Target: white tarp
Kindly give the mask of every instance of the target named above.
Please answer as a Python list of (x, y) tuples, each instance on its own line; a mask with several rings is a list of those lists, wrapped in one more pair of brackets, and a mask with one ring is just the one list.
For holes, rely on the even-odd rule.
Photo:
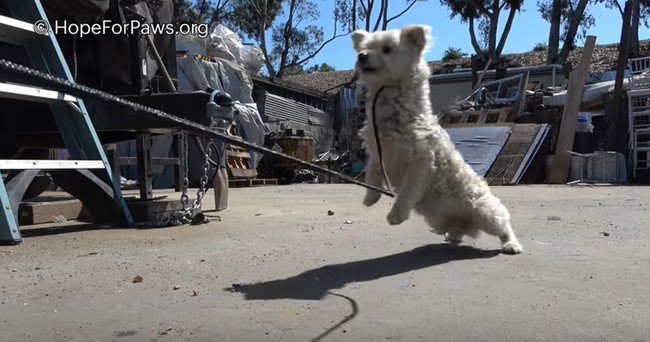
[(178, 52), (184, 52), (191, 55), (195, 55), (200, 54), (215, 57), (225, 61), (229, 61), (241, 66), (251, 75), (258, 75), (260, 72), (265, 59), (260, 48), (256, 46), (252, 46), (246, 51), (241, 39), (231, 30), (220, 24), (216, 26), (212, 33), (208, 37), (204, 38), (190, 35), (180, 35), (176, 36), (176, 44)]
[(210, 62), (196, 58), (189, 57), (177, 59), (178, 77), (178, 87), (179, 91), (204, 91), (208, 88), (223, 91), (231, 95), (232, 98), (243, 103), (253, 103), (252, 92), (253, 86), (252, 81), (249, 76), (243, 68), (231, 62), (223, 60), (218, 60), (215, 62)]

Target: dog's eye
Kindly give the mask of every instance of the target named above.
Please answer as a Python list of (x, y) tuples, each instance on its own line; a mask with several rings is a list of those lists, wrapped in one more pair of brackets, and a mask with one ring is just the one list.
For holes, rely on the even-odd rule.
[(392, 48), (389, 46), (385, 46), (382, 48), (382, 52), (385, 54), (390, 54), (392, 52)]

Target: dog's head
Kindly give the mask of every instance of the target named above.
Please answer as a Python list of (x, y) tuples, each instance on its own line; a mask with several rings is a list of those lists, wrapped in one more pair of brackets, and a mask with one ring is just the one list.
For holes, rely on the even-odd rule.
[(362, 30), (357, 30), (352, 33), (353, 46), (357, 53), (356, 69), (361, 79), (367, 82), (375, 84), (387, 84), (401, 81), (405, 78), (411, 77), (411, 72), (415, 67), (424, 63), (423, 57), (430, 44), (430, 26), (408, 26), (401, 30), (386, 31), (370, 33)]

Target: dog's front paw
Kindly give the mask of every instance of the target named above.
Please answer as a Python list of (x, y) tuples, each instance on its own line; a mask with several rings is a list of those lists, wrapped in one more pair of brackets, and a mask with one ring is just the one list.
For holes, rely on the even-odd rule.
[(502, 247), (502, 252), (506, 254), (519, 254), (523, 252), (523, 248), (521, 244), (519, 242), (515, 241), (509, 241), (505, 243), (504, 243)]
[(369, 207), (375, 204), (380, 200), (381, 195), (378, 191), (369, 190), (366, 194), (363, 203), (365, 206)]
[(390, 212), (387, 217), (388, 223), (391, 225), (398, 225), (402, 223), (408, 219), (410, 214), (408, 210), (401, 210), (393, 208)]

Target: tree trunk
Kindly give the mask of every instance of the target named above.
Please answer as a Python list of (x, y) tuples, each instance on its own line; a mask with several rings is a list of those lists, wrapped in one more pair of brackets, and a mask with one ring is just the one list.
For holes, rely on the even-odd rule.
[(496, 45), (498, 25), (500, 10), (500, 1), (495, 0), (491, 14), (489, 18), (490, 24), (489, 23), (488, 49), (488, 53), (489, 57), (493, 59), (496, 63), (497, 60), (496, 55)]
[(261, 49), (265, 59), (265, 65), (267, 69), (269, 76), (272, 77), (274, 76), (276, 72), (274, 67), (270, 60), (267, 48), (266, 39), (266, 22), (264, 19), (267, 15), (268, 8), (265, 3), (261, 6), (265, 6), (261, 9), (257, 8), (255, 15), (259, 15), (259, 27), (258, 29), (260, 48)]
[(568, 57), (571, 47), (574, 41), (579, 27), (581, 23), (584, 18), (584, 12), (589, 0), (580, 0), (576, 7), (574, 14), (570, 20), (570, 25), (565, 38), (563, 46), (561, 50), (558, 55), (556, 63), (562, 63), (566, 61)]
[(547, 60), (547, 64), (553, 64), (557, 62), (557, 60), (559, 49), (560, 35), (561, 13), (561, 0), (552, 0), (552, 5), (550, 23), (550, 27), (548, 43)]
[(296, 0), (291, 0), (290, 4), (289, 11), (285, 25), (283, 35), (283, 43), (279, 68), (275, 76), (281, 79), (288, 63), (288, 54), (291, 47), (291, 40), (293, 32), (293, 20), (295, 12)]
[(352, 30), (353, 31), (357, 29), (356, 24), (357, 26), (357, 1), (359, 0), (352, 0), (352, 22), (351, 26)]
[(628, 56), (631, 57), (639, 57), (639, 37), (638, 33), (640, 22), (640, 0), (633, 0), (632, 11), (632, 16), (630, 30)]
[(516, 10), (515, 9), (511, 7), (510, 10), (507, 20), (506, 24), (502, 33), (499, 43), (497, 47), (496, 54), (497, 59), (494, 60), (498, 62), (498, 59), (501, 55), (506, 41), (512, 26), (516, 12)]

